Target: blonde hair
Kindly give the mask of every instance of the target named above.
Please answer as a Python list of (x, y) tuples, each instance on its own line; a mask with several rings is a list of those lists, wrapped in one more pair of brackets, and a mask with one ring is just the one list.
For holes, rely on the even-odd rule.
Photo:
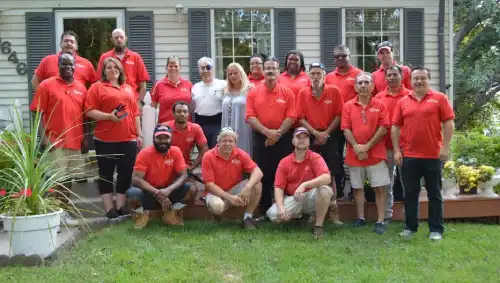
[[(239, 63), (233, 62), (234, 63), (230, 63), (226, 69), (226, 73), (230, 68), (234, 68), (233, 67), (237, 69), (240, 75), (241, 79), (241, 88), (239, 91), (241, 94), (246, 95), (250, 87), (250, 83), (247, 77), (246, 73), (243, 68)], [(234, 86), (230, 80), (228, 76), (226, 80), (227, 82), (227, 92), (230, 93), (236, 90)]]
[(224, 129), (223, 127), (217, 137), (217, 143), (219, 143), (222, 139), (223, 138), (227, 136), (233, 136), (236, 142), (238, 138), (238, 134), (230, 127), (224, 127)]

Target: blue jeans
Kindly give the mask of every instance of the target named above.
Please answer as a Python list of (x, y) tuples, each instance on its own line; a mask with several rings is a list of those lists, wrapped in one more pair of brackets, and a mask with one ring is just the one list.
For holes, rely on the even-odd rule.
[(443, 214), (443, 202), (441, 194), (441, 173), (442, 175), (441, 161), (438, 159), (404, 158), (402, 166), (402, 172), (405, 200), (404, 198), (405, 218), (405, 229), (415, 232), (418, 230), (419, 200), (419, 195), (421, 188), (421, 178), (424, 178), (428, 201), (428, 223), (430, 232), (444, 233)]
[[(126, 192), (127, 199), (131, 199), (140, 201), (144, 210), (159, 210), (162, 208), (161, 204), (157, 201), (152, 194), (141, 189), (136, 187), (130, 187)], [(182, 201), (190, 189), (190, 185), (187, 183), (180, 188), (174, 191), (169, 195), (169, 199), (172, 204)]]

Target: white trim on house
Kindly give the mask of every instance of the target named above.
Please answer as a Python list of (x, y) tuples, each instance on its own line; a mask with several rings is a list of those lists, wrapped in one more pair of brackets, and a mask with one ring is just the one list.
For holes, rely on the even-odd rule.
[(69, 19), (88, 18), (116, 18), (116, 27), (125, 30), (125, 21), (124, 10), (56, 10), (54, 14), (55, 16), (55, 40), (56, 52), (59, 52), (61, 50), (60, 45), (60, 36), (64, 31), (64, 19), (71, 18)]
[(275, 39), (275, 34), (274, 29), (275, 31), (274, 24), (274, 8), (272, 8), (271, 10), (270, 8), (270, 12), (271, 30), (271, 52), (270, 56), (275, 56), (274, 54), (275, 48), (275, 44), (274, 37)]

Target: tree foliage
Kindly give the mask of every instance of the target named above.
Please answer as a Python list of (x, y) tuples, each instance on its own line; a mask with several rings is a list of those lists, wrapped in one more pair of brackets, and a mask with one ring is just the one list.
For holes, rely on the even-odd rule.
[(457, 116), (456, 123), (457, 129), (473, 126), (481, 126), (485, 127), (493, 121), (493, 115), (487, 115), (499, 110), (498, 95), (500, 91), (500, 0), (455, 0), (454, 5), (455, 33), (454, 37), (455, 91), (454, 105)]

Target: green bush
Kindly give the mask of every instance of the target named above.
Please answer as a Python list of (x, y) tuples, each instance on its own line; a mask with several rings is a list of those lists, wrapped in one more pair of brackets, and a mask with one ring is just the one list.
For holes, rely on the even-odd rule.
[(496, 168), (500, 168), (500, 135), (495, 135), (487, 136), (479, 132), (456, 132), (454, 138), (452, 145), (452, 149), (453, 159), (456, 161), (467, 161), (464, 163), (468, 163), (467, 160), (472, 161), (469, 163), (474, 163), (478, 165), (488, 165)]

